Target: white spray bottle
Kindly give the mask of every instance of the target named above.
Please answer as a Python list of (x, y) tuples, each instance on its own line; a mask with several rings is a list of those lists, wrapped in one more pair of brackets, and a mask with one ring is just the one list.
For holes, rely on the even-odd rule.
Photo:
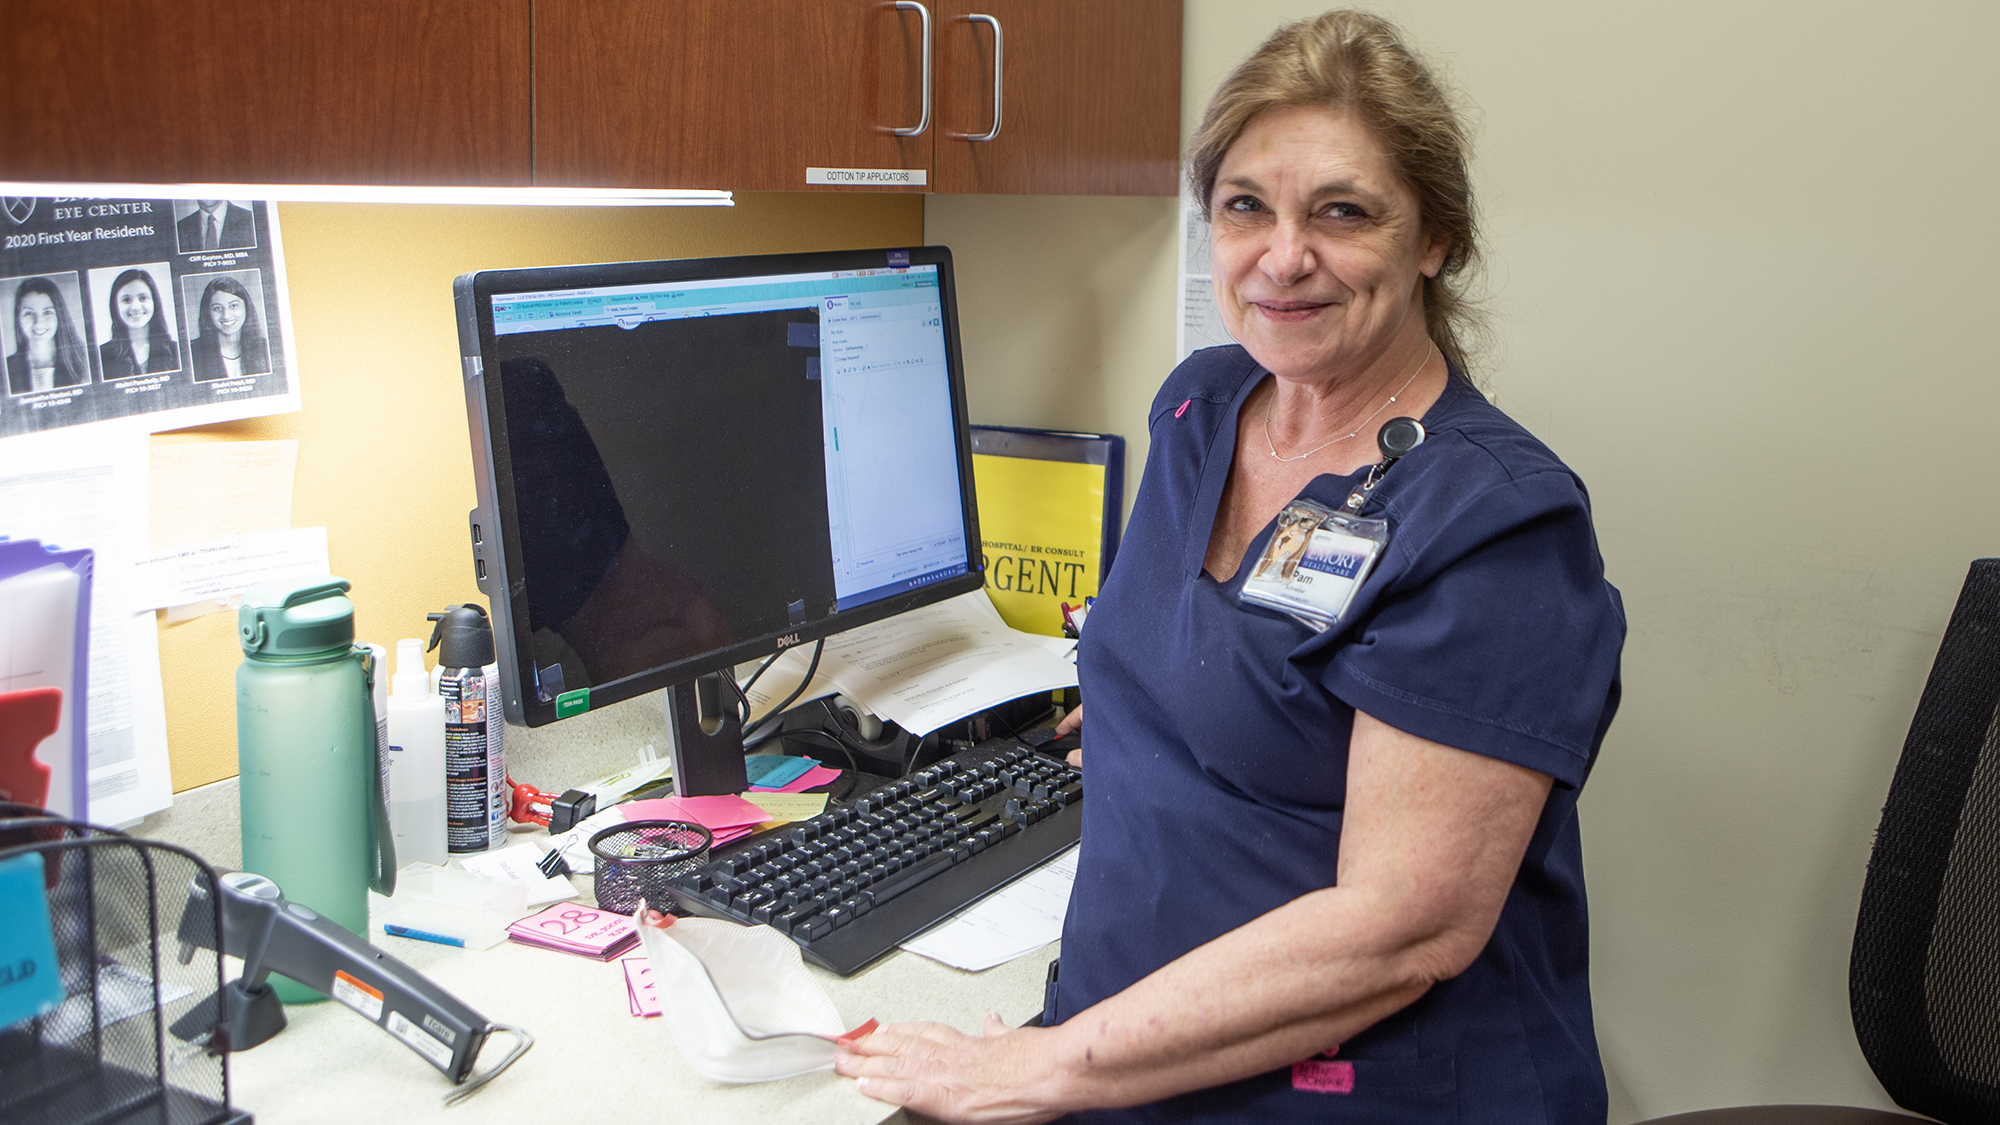
[(424, 641), (416, 637), (398, 641), (396, 671), (391, 681), (392, 691), (388, 703), (388, 736), (391, 777), (389, 813), (399, 861), (444, 865), (448, 859), (446, 839), (445, 703), (432, 689), (425, 667)]

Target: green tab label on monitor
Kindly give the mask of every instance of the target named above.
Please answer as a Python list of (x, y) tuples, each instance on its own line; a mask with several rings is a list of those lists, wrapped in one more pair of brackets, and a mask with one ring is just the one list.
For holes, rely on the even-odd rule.
[(559, 694), (555, 700), (557, 719), (564, 719), (590, 710), (589, 688), (580, 688)]

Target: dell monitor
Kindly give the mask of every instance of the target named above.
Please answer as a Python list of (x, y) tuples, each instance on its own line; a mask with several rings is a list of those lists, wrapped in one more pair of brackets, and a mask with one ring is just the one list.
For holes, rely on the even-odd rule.
[(745, 789), (741, 734), (731, 676), (733, 665), (981, 587), (982, 577), (950, 252), (933, 247), (494, 270), (463, 275), (455, 282), (478, 505), (469, 518), (477, 582), (491, 604), (506, 720), (535, 727), (665, 687), (676, 787), (683, 796)]

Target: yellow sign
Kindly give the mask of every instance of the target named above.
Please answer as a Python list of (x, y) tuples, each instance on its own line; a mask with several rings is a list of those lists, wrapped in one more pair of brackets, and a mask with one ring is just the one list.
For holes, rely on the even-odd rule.
[(973, 464), (985, 565), (985, 589), (1004, 620), (1018, 630), (1056, 636), (1063, 635), (1062, 604), (1077, 606), (1097, 594), (1101, 578), (1106, 469), (1101, 465), (974, 453)]

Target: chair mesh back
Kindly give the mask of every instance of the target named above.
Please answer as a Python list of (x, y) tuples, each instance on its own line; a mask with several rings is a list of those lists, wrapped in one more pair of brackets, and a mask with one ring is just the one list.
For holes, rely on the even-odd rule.
[(1850, 1004), (1859, 1044), (1878, 1078), (1898, 1105), (1951, 1123), (2000, 1122), (2000, 726), (2000, 558), (1974, 561), (1934, 663), (1892, 782), (1869, 864), (1850, 963)]

